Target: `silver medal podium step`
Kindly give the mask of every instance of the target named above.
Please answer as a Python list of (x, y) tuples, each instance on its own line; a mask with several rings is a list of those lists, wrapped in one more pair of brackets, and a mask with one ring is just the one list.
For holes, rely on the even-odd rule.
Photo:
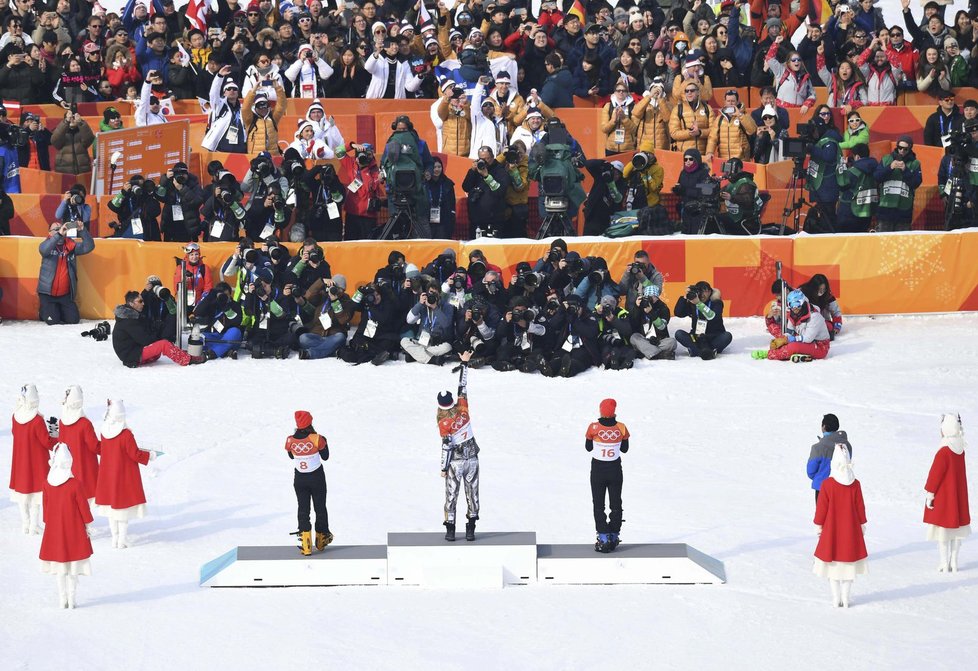
[(622, 544), (610, 553), (597, 553), (592, 545), (538, 545), (538, 581), (543, 584), (586, 585), (631, 584), (724, 584), (726, 580), (723, 563), (685, 544)]
[(387, 585), (387, 547), (382, 545), (344, 546), (328, 545), (322, 553), (314, 549), (311, 556), (302, 556), (296, 546), (240, 546), (201, 567), (200, 585), (210, 587), (269, 587), (302, 586)]

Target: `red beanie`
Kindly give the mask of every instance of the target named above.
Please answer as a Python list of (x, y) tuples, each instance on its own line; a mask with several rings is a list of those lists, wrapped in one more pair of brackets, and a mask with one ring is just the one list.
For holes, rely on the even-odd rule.
[(295, 420), (297, 429), (304, 429), (310, 427), (312, 424), (312, 415), (308, 411), (300, 410), (295, 412)]
[(600, 416), (608, 418), (615, 416), (617, 404), (615, 400), (609, 398), (601, 401), (599, 408)]

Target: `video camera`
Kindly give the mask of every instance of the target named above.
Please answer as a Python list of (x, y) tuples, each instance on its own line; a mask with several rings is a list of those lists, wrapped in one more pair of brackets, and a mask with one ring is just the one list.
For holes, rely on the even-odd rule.
[(817, 141), (815, 125), (812, 123), (800, 123), (796, 125), (796, 132), (798, 137), (794, 138), (788, 137), (783, 138), (782, 153), (785, 157), (795, 159), (803, 159), (809, 154), (811, 146)]
[(26, 146), (29, 142), (30, 138), (30, 131), (24, 127), (5, 123), (0, 125), (0, 144), (9, 145), (14, 148)]

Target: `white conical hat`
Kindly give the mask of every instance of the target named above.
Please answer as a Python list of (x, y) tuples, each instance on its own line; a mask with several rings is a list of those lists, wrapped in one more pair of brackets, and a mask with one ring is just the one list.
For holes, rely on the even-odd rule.
[(50, 469), (47, 476), (47, 482), (53, 486), (59, 486), (72, 477), (72, 471), (73, 459), (67, 444), (58, 442), (54, 447), (49, 461)]
[(831, 469), (830, 476), (836, 481), (843, 485), (850, 485), (855, 479), (852, 467), (852, 463), (848, 449), (844, 443), (836, 443), (831, 463)]
[(103, 438), (113, 438), (121, 433), (126, 426), (126, 414), (125, 407), (121, 399), (108, 399), (107, 406), (103, 424), (100, 431)]
[(961, 423), (960, 415), (956, 414), (943, 414), (941, 420), (941, 427), (942, 445), (948, 446), (951, 450), (957, 454), (962, 454), (966, 446), (964, 439), (963, 427)]
[(34, 384), (29, 383), (22, 386), (15, 406), (14, 417), (17, 422), (21, 424), (25, 424), (31, 420), (38, 414), (39, 398), (37, 389)]
[(65, 398), (62, 404), (61, 420), (64, 424), (69, 425), (74, 424), (80, 417), (84, 416), (83, 407), (84, 399), (81, 387), (76, 385), (70, 385), (65, 392)]

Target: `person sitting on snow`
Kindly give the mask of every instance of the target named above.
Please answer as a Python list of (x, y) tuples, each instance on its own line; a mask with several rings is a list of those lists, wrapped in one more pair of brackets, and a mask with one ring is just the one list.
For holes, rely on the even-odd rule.
[(765, 316), (765, 326), (772, 337), (777, 338), (783, 335), (781, 327), (782, 306), (781, 299), (782, 284), (784, 285), (785, 295), (789, 294), (793, 289), (781, 280), (775, 280), (771, 288), (771, 292), (775, 297), (772, 301)]
[(772, 340), (766, 355), (762, 349), (754, 353), (754, 358), (765, 358), (773, 360), (809, 361), (813, 359), (823, 359), (828, 355), (830, 340), (828, 330), (818, 308), (810, 304), (802, 291), (797, 289), (788, 294), (787, 300), (789, 311), (786, 321), (786, 332)]
[(144, 300), (139, 291), (128, 291), (125, 296), (125, 303), (116, 307), (114, 313), (116, 324), (112, 332), (113, 347), (117, 356), (127, 367), (134, 368), (157, 360), (163, 355), (182, 366), (201, 363), (207, 359), (202, 356), (192, 356), (169, 341), (162, 339), (156, 340), (149, 330), (145, 321), (139, 318), (144, 306)]
[(842, 330), (842, 313), (837, 301), (833, 294), (827, 277), (823, 274), (816, 274), (800, 288), (813, 306), (817, 306), (825, 320), (829, 333), (830, 340), (834, 340), (834, 337)]

